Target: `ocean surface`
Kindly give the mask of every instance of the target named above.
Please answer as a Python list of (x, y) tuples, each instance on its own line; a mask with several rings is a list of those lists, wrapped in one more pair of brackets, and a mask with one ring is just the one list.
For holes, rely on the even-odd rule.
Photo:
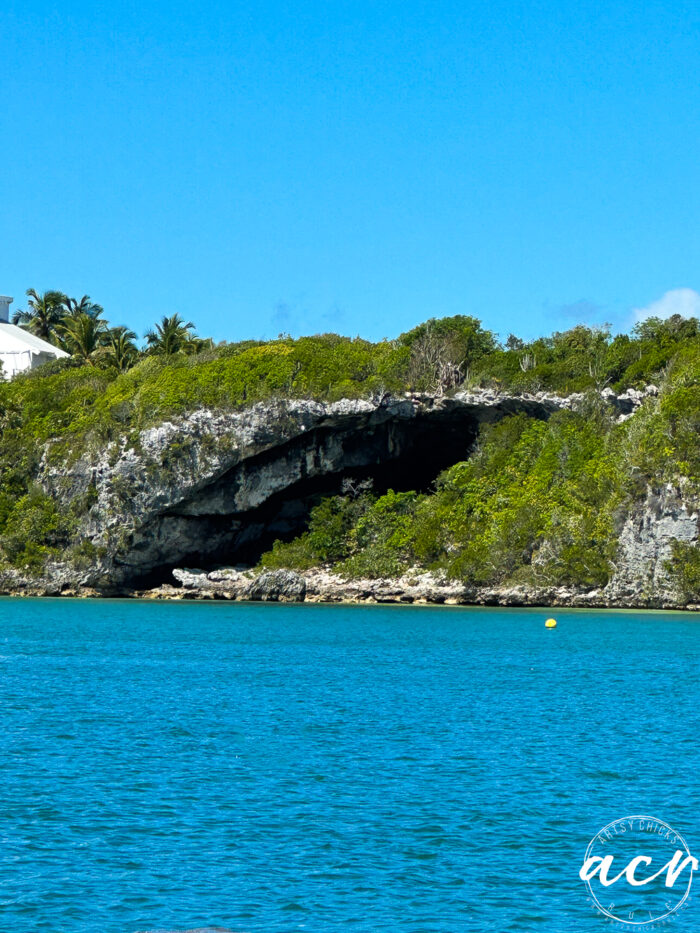
[[(396, 931), (402, 933), (509, 931), (606, 931), (612, 927), (591, 905), (578, 874), (589, 840), (606, 824), (630, 814), (648, 814), (667, 822), (700, 852), (700, 618), (687, 614), (557, 610), (558, 629), (545, 630), (546, 610), (267, 605), (2, 599), (0, 608), (0, 931), (63, 933), (128, 933), (219, 926), (235, 931)], [(670, 920), (668, 929), (700, 930), (700, 877), (684, 909)]]

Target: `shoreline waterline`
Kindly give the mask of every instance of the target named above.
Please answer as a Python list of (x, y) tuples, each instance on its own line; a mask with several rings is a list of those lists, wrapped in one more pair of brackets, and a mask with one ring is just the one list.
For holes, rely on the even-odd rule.
[(549, 604), (503, 605), (427, 602), (340, 600), (336, 601), (322, 600), (293, 601), (289, 600), (249, 600), (194, 596), (172, 597), (155, 597), (141, 593), (104, 595), (92, 593), (83, 595), (75, 594), (0, 594), (0, 605), (13, 602), (49, 604), (84, 603), (128, 605), (178, 606), (183, 607), (206, 606), (222, 608), (227, 607), (279, 609), (285, 611), (306, 609), (324, 611), (335, 609), (362, 610), (409, 610), (422, 611), (438, 609), (484, 614), (500, 613), (537, 615), (547, 612), (555, 612), (560, 615), (630, 615), (691, 617), (700, 611), (700, 607), (652, 608), (647, 607), (591, 606), (566, 606)]

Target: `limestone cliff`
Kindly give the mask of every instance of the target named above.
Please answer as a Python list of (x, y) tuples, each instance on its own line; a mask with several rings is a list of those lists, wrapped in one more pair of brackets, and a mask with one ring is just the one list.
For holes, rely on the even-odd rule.
[(614, 575), (604, 591), (604, 598), (614, 605), (663, 606), (682, 605), (683, 600), (668, 570), (668, 563), (672, 555), (672, 544), (674, 540), (689, 544), (698, 544), (698, 512), (682, 499), (681, 491), (669, 485), (657, 491), (649, 489), (644, 501), (636, 505), (625, 519), (618, 541), (618, 550)]
[[(42, 477), (44, 488), (65, 502), (89, 494), (94, 501), (84, 520), (82, 532), (99, 557), (81, 574), (59, 566), (51, 567), (53, 577), (65, 583), (120, 588), (188, 563), (207, 564), (250, 560), (277, 536), (303, 528), (310, 498), (320, 492), (336, 492), (344, 478), (371, 475), (379, 485), (419, 486), (429, 484), (442, 468), (468, 455), (480, 425), (519, 411), (540, 419), (577, 403), (579, 397), (510, 396), (481, 391), (440, 398), (425, 396), (327, 402), (292, 400), (262, 403), (240, 412), (197, 411), (185, 417), (141, 432), (136, 443), (124, 440), (66, 468), (46, 467)], [(623, 399), (616, 403), (622, 412), (632, 409), (634, 399)]]
[[(591, 605), (680, 605), (666, 568), (672, 540), (698, 541), (698, 516), (675, 490), (652, 493), (624, 519), (615, 574), (605, 590), (582, 593), (569, 590), (506, 588), (479, 591), (417, 571), (398, 581), (344, 581), (320, 571), (287, 581), (287, 590), (277, 591), (271, 581), (213, 567), (252, 562), (276, 537), (298, 533), (305, 525), (311, 500), (320, 493), (337, 493), (343, 480), (371, 476), (378, 488), (427, 488), (441, 469), (468, 457), (481, 425), (520, 412), (543, 420), (561, 408), (576, 408), (582, 396), (512, 395), (483, 391), (443, 397), (420, 395), (331, 402), (291, 400), (262, 403), (238, 412), (200, 410), (110, 445), (63, 468), (44, 463), (39, 479), (45, 490), (65, 503), (88, 502), (78, 530), (90, 559), (51, 563), (41, 579), (28, 579), (17, 572), (5, 573), (3, 590), (53, 592), (91, 588), (99, 592), (122, 592), (171, 582), (174, 568), (201, 567), (199, 576), (175, 576), (185, 594), (241, 598), (354, 598), (519, 604), (540, 602)], [(630, 391), (619, 397), (608, 391), (603, 395), (620, 420), (632, 415), (644, 393)]]

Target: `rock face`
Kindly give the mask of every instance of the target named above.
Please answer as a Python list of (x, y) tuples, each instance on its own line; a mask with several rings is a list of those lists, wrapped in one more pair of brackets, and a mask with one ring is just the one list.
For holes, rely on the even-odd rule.
[[(152, 595), (285, 601), (318, 600), (416, 601), (496, 604), (681, 605), (665, 565), (674, 539), (695, 543), (698, 539), (698, 518), (673, 489), (651, 494), (623, 523), (616, 574), (604, 591), (577, 592), (561, 588), (538, 589), (517, 587), (476, 590), (418, 571), (396, 580), (344, 580), (322, 569), (302, 574), (279, 570), (256, 576), (230, 567), (252, 561), (277, 538), (303, 529), (313, 496), (338, 492), (344, 479), (373, 479), (376, 490), (426, 488), (443, 468), (468, 457), (480, 426), (519, 412), (544, 420), (557, 410), (577, 408), (583, 396), (509, 395), (483, 391), (438, 398), (424, 395), (326, 403), (308, 400), (271, 401), (238, 412), (198, 411), (141, 432), (137, 439), (114, 444), (63, 469), (44, 464), (40, 483), (67, 506), (73, 501), (92, 501), (79, 532), (92, 556), (83, 570), (62, 562), (48, 567), (44, 580), (27, 579), (13, 570), (0, 575), (1, 592), (130, 592), (164, 585)], [(601, 393), (621, 421), (631, 415), (655, 387), (644, 392)]]
[[(121, 441), (65, 469), (45, 466), (41, 484), (65, 503), (89, 495), (94, 500), (80, 533), (97, 557), (81, 572), (61, 564), (50, 568), (49, 578), (60, 587), (89, 586), (114, 590), (169, 578), (172, 567), (226, 565), (252, 561), (277, 538), (303, 529), (313, 495), (337, 492), (344, 478), (373, 478), (376, 490), (427, 487), (441, 469), (468, 456), (481, 424), (497, 421), (506, 415), (521, 412), (543, 420), (559, 409), (576, 408), (583, 396), (560, 397), (544, 394), (515, 396), (483, 391), (438, 398), (429, 396), (393, 397), (327, 403), (308, 400), (269, 401), (238, 412), (199, 411), (141, 432), (136, 443)], [(623, 418), (640, 403), (640, 399), (607, 394), (607, 401)]]
[[(182, 588), (184, 593), (195, 596), (256, 601), (273, 601), (292, 602), (303, 601), (307, 594), (307, 581), (303, 575), (291, 570), (282, 570), (268, 571), (256, 574), (249, 571), (243, 572), (228, 568), (207, 572), (202, 569), (173, 569), (173, 577)], [(169, 592), (167, 588), (162, 592)]]
[(626, 519), (619, 537), (619, 549), (615, 572), (604, 593), (611, 603), (655, 607), (682, 605), (682, 598), (675, 587), (666, 563), (672, 557), (672, 544), (674, 540), (689, 544), (698, 544), (698, 514), (683, 502), (678, 491), (670, 485), (658, 492), (648, 490), (645, 502), (639, 505)]
[(263, 573), (256, 577), (248, 591), (248, 597), (253, 600), (274, 601), (303, 601), (306, 594), (306, 581), (301, 575), (289, 570), (277, 570)]

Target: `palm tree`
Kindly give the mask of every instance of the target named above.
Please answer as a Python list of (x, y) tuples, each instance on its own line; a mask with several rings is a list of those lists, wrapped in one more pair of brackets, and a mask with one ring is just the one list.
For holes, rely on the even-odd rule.
[(170, 356), (180, 352), (192, 352), (191, 344), (194, 336), (189, 333), (195, 328), (193, 322), (185, 322), (177, 313), (170, 316), (164, 316), (160, 323), (156, 323), (155, 329), (148, 331), (145, 336), (148, 344), (148, 351), (153, 354)]
[(65, 307), (66, 295), (53, 289), (40, 294), (31, 287), (26, 293), (29, 299), (27, 309), (15, 312), (12, 318), (12, 323), (20, 325), (37, 336), (54, 344), (58, 343), (57, 331), (65, 315)]
[(202, 338), (194, 335), (190, 335), (185, 348), (185, 352), (189, 354), (197, 354), (205, 350), (212, 349), (214, 346), (214, 342), (212, 338)]
[(134, 342), (136, 335), (133, 331), (123, 326), (119, 326), (109, 329), (106, 333), (105, 343), (100, 353), (100, 357), (106, 366), (115, 368), (120, 372), (125, 372), (135, 363), (138, 356), (138, 350)]
[(66, 317), (62, 323), (57, 326), (57, 330), (67, 351), (74, 356), (92, 364), (94, 355), (98, 349), (104, 345), (107, 328), (106, 323), (97, 317), (85, 312), (80, 312)]
[(92, 302), (89, 295), (83, 295), (80, 300), (70, 297), (65, 297), (64, 304), (68, 314), (75, 315), (80, 313), (84, 313), (94, 317), (100, 317), (103, 312), (103, 307), (96, 303)]

